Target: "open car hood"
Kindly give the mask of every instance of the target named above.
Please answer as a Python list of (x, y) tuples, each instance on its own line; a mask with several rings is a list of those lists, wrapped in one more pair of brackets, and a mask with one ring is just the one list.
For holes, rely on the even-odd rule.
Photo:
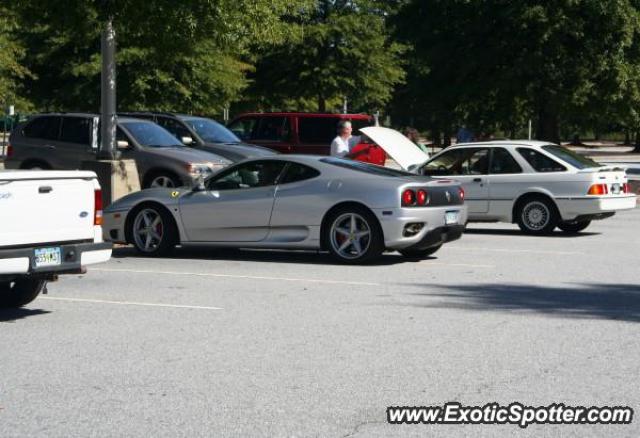
[(405, 170), (409, 170), (411, 166), (416, 166), (421, 164), (428, 160), (429, 156), (421, 150), (410, 140), (398, 131), (389, 128), (374, 126), (372, 127), (360, 128), (360, 132), (368, 137), (379, 146), (395, 161)]

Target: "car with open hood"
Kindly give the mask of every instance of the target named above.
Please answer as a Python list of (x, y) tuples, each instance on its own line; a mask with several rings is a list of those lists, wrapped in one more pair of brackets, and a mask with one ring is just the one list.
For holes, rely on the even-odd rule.
[(458, 144), (445, 149), (430, 159), (401, 133), (388, 128), (370, 127), (359, 130), (379, 145), (403, 168), (418, 174), (435, 178), (454, 179), (460, 182), (465, 191), (470, 221), (517, 223), (523, 232), (531, 234), (547, 234), (558, 228), (567, 233), (576, 233), (586, 229), (593, 220), (605, 219), (621, 211), (635, 208), (636, 200), (623, 165), (603, 165), (561, 146), (542, 141), (510, 140)]

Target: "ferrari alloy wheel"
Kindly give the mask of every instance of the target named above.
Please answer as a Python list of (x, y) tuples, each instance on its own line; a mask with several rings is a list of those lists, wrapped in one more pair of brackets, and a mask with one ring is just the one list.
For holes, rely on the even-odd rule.
[(156, 256), (165, 254), (175, 246), (176, 242), (176, 233), (175, 224), (172, 217), (163, 209), (155, 207), (147, 207), (136, 210), (134, 214), (129, 235), (131, 236), (132, 242), (138, 251), (146, 255)]
[(362, 263), (378, 256), (382, 253), (383, 248), (381, 232), (374, 216), (365, 210), (353, 208), (347, 211), (339, 211), (331, 217), (327, 238), (328, 248), (333, 256), (340, 261), (348, 263)]

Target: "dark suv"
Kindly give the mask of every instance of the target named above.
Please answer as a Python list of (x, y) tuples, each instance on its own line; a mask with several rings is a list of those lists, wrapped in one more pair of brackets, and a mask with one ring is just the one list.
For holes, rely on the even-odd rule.
[(233, 162), (240, 161), (247, 158), (266, 156), (276, 154), (274, 150), (241, 142), (239, 138), (223, 125), (209, 118), (163, 112), (125, 112), (118, 115), (145, 119), (152, 121), (161, 126), (171, 133), (185, 145), (217, 154)]
[[(358, 134), (358, 129), (374, 125), (374, 117), (364, 114), (335, 114), (282, 112), (280, 113), (252, 113), (242, 114), (229, 123), (228, 127), (236, 135), (243, 140), (276, 150), (283, 153), (330, 155), (330, 144), (337, 135), (338, 123), (343, 120), (348, 120), (352, 122), (354, 135)], [(363, 142), (355, 147), (353, 151), (362, 151), (357, 160), (383, 165), (387, 156), (381, 148), (370, 143)]]
[[(8, 152), (4, 166), (9, 169), (79, 169), (83, 161), (95, 160), (99, 146), (99, 118), (98, 114), (74, 113), (52, 113), (37, 115), (15, 128), (10, 137)], [(223, 157), (207, 152), (185, 147), (174, 136), (153, 122), (134, 118), (120, 117), (117, 123), (117, 147), (123, 159), (135, 159), (142, 187), (176, 187), (182, 185), (191, 185), (196, 179), (207, 176), (232, 162)]]

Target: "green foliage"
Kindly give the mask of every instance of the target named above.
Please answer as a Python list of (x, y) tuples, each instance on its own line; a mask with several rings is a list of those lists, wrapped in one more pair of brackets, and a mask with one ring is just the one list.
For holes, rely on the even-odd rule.
[(6, 9), (0, 4), (0, 114), (4, 114), (4, 106), (9, 105), (14, 105), (18, 111), (30, 110), (30, 104), (21, 95), (21, 81), (28, 77), (32, 77), (31, 72), (22, 64), (25, 56), (25, 49), (14, 37), (14, 33), (17, 27), (17, 23), (15, 17)]
[(401, 83), (404, 78), (401, 59), (404, 49), (402, 45), (390, 40), (386, 22), (386, 12), (380, 3), (370, 1), (318, 0), (308, 14), (292, 23), (302, 35), (297, 41), (278, 45), (262, 52), (257, 64), (252, 93), (263, 108), (326, 110), (341, 108), (343, 99), (347, 98), (351, 110), (372, 110), (380, 108), (390, 100), (395, 85)]
[[(536, 120), (538, 137), (550, 140), (558, 140), (558, 124), (563, 121), (580, 122), (573, 116), (578, 113), (585, 119), (607, 116), (613, 112), (602, 110), (623, 104), (633, 108), (638, 98), (624, 90), (637, 89), (636, 67), (640, 61), (637, 56), (638, 11), (633, 3), (627, 0), (560, 0), (552, 2), (539, 0), (410, 0), (397, 16), (398, 35), (413, 46), (413, 62), (410, 68), (413, 88), (405, 91), (405, 96), (417, 97), (408, 101), (415, 112), (431, 111), (431, 123), (450, 126), (466, 120), (479, 127), (501, 126), (509, 130), (530, 116)], [(405, 106), (400, 99), (396, 105)], [(418, 90), (418, 82), (425, 86)]]
[(97, 7), (103, 2), (84, 0), (31, 0), (12, 4), (20, 20), (19, 37), (31, 51), (25, 65), (34, 72), (38, 79), (26, 81), (28, 96), (42, 110), (98, 110), (100, 95), (100, 33), (106, 16), (113, 15), (117, 38), (118, 104), (119, 109), (155, 109), (202, 113), (216, 113), (237, 97), (247, 85), (246, 74), (252, 67), (249, 62), (250, 48), (283, 41), (291, 33), (281, 20), (282, 15), (298, 14), (306, 0), (291, 1), (281, 0), (222, 0), (218, 1), (196, 0), (175, 1), (157, 0), (151, 2), (136, 0), (114, 1), (110, 10)]

